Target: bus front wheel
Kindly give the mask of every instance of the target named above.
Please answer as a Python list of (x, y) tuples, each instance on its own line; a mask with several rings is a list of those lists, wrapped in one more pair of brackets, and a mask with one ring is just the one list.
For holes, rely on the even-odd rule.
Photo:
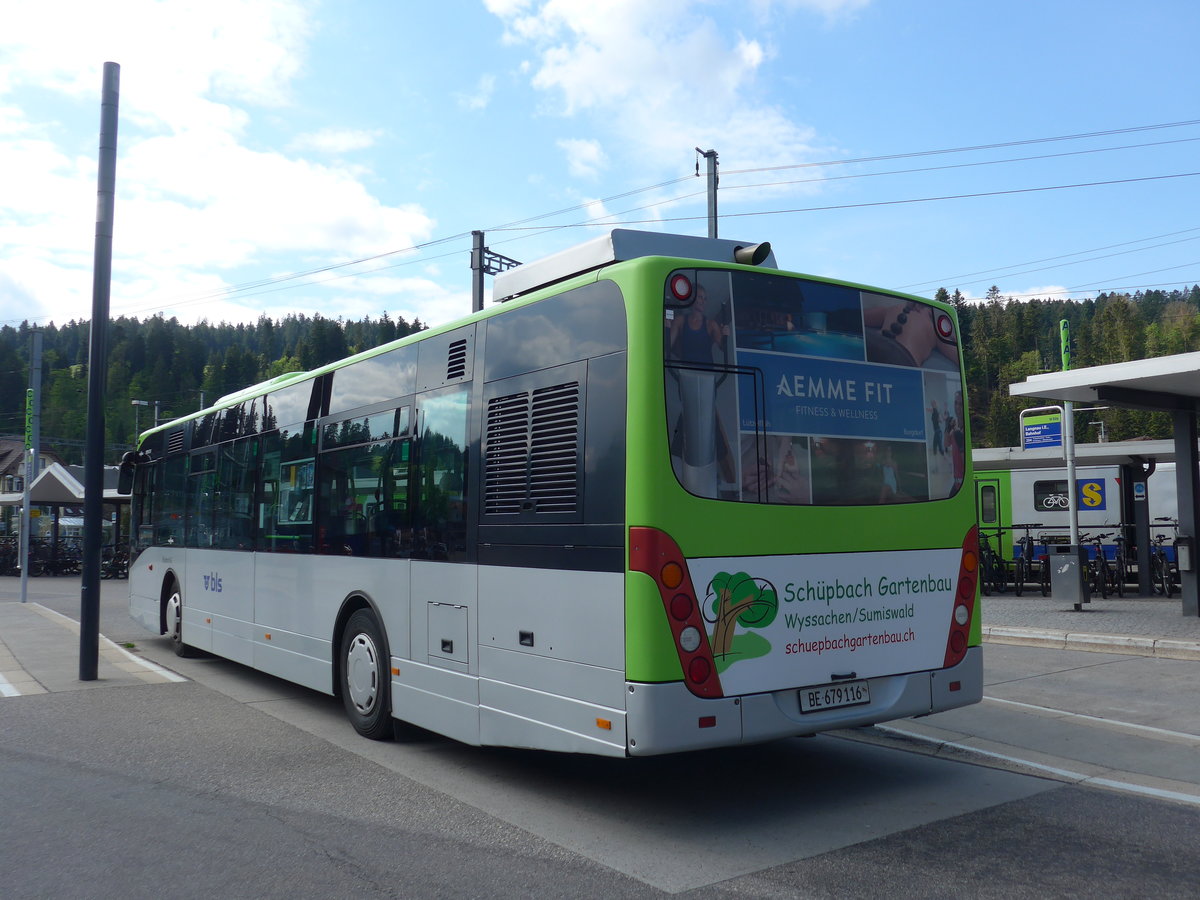
[(384, 633), (374, 613), (368, 609), (359, 609), (351, 615), (343, 632), (341, 646), (341, 695), (347, 715), (357, 733), (374, 740), (383, 740), (393, 734), (390, 705), (390, 680), (388, 666), (388, 652)]
[(171, 642), (172, 648), (176, 655), (183, 658), (188, 658), (196, 655), (195, 649), (184, 643), (182, 639), (182, 609), (183, 603), (181, 589), (178, 583), (173, 581), (170, 586), (169, 593), (165, 601), (164, 615), (166, 632)]

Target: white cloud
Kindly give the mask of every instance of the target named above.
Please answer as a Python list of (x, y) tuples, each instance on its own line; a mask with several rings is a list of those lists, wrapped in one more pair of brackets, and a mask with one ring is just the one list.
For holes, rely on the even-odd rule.
[[(416, 205), (384, 204), (366, 188), (362, 167), (313, 161), (303, 154), (339, 154), (370, 147), (379, 132), (329, 129), (297, 137), (286, 153), (267, 151), (246, 135), (254, 115), (289, 106), (293, 82), (303, 67), (312, 30), (310, 0), (126, 0), (115, 8), (90, 3), (8, 0), (0, 40), (0, 320), (90, 318), (96, 187), (96, 143), (103, 53), (122, 65), (111, 308), (114, 314), (146, 315), (180, 301), (218, 294), (247, 273), (294, 270), (411, 246), (429, 236), (435, 223)], [(282, 312), (300, 309), (308, 301), (286, 291), (257, 298), (215, 295), (177, 308), (183, 321), (256, 318), (264, 303), (278, 304)], [(80, 124), (43, 114), (42, 109), (87, 119), (87, 141), (79, 141)], [(315, 311), (336, 315), (321, 288), (311, 290)]]
[(371, 148), (375, 144), (382, 132), (378, 129), (368, 130), (359, 130), (327, 128), (315, 132), (299, 135), (290, 143), (288, 149), (298, 151), (312, 151), (329, 155), (338, 155)]
[(602, 170), (607, 167), (607, 158), (599, 142), (595, 140), (573, 139), (563, 139), (556, 142), (558, 147), (566, 154), (569, 172), (573, 177), (588, 178), (593, 178)]
[(767, 19), (774, 7), (780, 6), (790, 10), (802, 10), (822, 16), (830, 24), (852, 18), (857, 12), (870, 4), (872, 0), (752, 0), (752, 7), (761, 20)]
[(714, 8), (701, 0), (613, 0), (586, 5), (564, 0), (529, 0), (519, 3), (493, 3), (488, 6), (503, 20), (509, 41), (529, 47), (536, 55), (531, 77), (533, 85), (558, 101), (560, 113), (567, 116), (590, 116), (596, 127), (608, 128), (633, 157), (664, 167), (679, 166), (697, 145), (718, 148), (723, 164), (744, 168), (794, 162), (810, 152), (813, 131), (792, 121), (783, 109), (754, 100), (753, 87), (758, 71), (770, 57), (770, 49), (755, 38), (731, 33), (705, 13)]

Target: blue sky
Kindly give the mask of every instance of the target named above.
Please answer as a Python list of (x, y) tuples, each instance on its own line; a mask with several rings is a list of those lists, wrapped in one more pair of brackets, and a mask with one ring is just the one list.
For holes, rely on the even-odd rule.
[(0, 50), (0, 325), (90, 318), (102, 64), (122, 65), (111, 313), (231, 322), (298, 313), (355, 319), (384, 313), (437, 325), (470, 311), (469, 231), (482, 228), (493, 251), (531, 261), (616, 226), (705, 234), (704, 179), (694, 177), (697, 146), (720, 154), (720, 236), (772, 243), (784, 268), (930, 295), (940, 286), (979, 298), (995, 283), (1005, 296), (1086, 297), (1098, 290), (1188, 287), (1200, 280), (1200, 79), (1194, 57), (1200, 5), (1186, 0), (979, 3), (953, 0), (452, 0), (439, 4), (376, 0), (117, 0), (111, 3), (4, 0)]

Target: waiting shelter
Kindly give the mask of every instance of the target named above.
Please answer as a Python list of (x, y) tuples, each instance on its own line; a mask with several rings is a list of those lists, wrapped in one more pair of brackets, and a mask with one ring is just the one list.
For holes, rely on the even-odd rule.
[[(69, 468), (56, 462), (43, 469), (29, 487), (30, 508), (50, 508), (54, 517), (54, 523), (51, 527), (52, 534), (57, 537), (61, 510), (65, 507), (72, 508), (83, 507), (85, 498), (85, 489), (83, 484)], [(111, 510), (119, 509), (119, 505), (129, 503), (130, 497), (117, 492), (116, 485), (118, 471), (117, 467), (106, 467), (103, 503)], [(0, 493), (0, 506), (20, 508), (24, 500), (23, 492)], [(82, 474), (82, 467), (71, 467), (76, 469)]]

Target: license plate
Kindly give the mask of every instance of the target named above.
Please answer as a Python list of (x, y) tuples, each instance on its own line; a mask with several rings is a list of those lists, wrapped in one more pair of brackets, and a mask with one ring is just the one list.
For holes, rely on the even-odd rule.
[(865, 704), (870, 702), (869, 686), (867, 681), (851, 681), (840, 683), (799, 689), (799, 706), (802, 713), (821, 711), (836, 708)]

